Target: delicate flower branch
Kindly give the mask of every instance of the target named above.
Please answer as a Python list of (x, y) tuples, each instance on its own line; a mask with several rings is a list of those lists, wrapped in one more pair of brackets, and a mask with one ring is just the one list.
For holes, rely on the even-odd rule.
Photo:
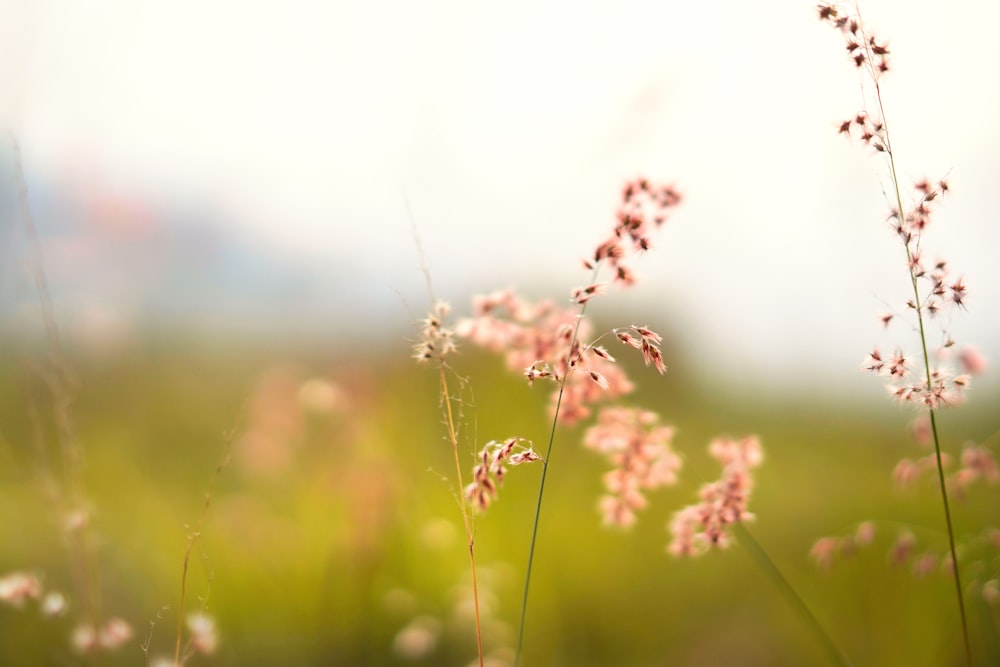
[[(887, 218), (904, 247), (912, 297), (906, 304), (907, 311), (914, 314), (919, 335), (923, 377), (915, 381), (903, 382), (909, 373), (910, 360), (901, 351), (887, 358), (876, 348), (862, 365), (866, 370), (891, 377), (890, 395), (900, 402), (914, 404), (927, 410), (949, 543), (951, 569), (955, 585), (967, 664), (972, 665), (972, 656), (946, 481), (944, 470), (944, 460), (937, 428), (935, 410), (960, 404), (969, 381), (968, 374), (956, 375), (939, 365), (954, 342), (945, 332), (944, 343), (933, 362), (927, 342), (926, 321), (935, 318), (946, 308), (965, 308), (968, 289), (963, 278), (950, 275), (946, 262), (939, 260), (930, 265), (924, 262), (923, 233), (931, 223), (932, 210), (951, 188), (945, 179), (934, 182), (925, 179), (914, 184), (913, 202), (909, 208), (904, 206), (901, 186), (880, 88), (881, 77), (889, 71), (887, 43), (871, 33), (862, 19), (858, 8), (824, 2), (818, 6), (818, 18), (836, 28), (843, 38), (847, 52), (853, 63), (862, 73), (862, 86), (875, 100), (877, 111), (873, 114), (864, 109), (839, 125), (839, 132), (859, 140), (887, 158), (894, 199)], [(883, 324), (887, 327), (894, 317), (891, 313), (882, 317)]]
[(479, 511), (485, 511), (492, 501), (496, 499), (506, 473), (505, 463), (511, 467), (542, 460), (531, 448), (531, 442), (518, 437), (512, 437), (503, 442), (491, 441), (484, 446), (479, 456), (479, 462), (473, 470), (473, 481), (464, 490), (465, 495)]
[[(584, 317), (589, 301), (606, 290), (597, 280), (602, 270), (609, 267), (613, 272), (612, 282), (625, 286), (634, 284), (635, 276), (626, 262), (634, 254), (644, 252), (651, 247), (650, 228), (662, 226), (669, 209), (680, 203), (680, 195), (670, 186), (652, 186), (645, 178), (626, 183), (611, 236), (599, 245), (583, 265), (594, 273), (587, 286), (571, 290), (571, 300), (577, 311), (555, 309), (549, 304), (534, 306), (521, 302), (508, 291), (476, 302), (476, 318), (462, 326), (462, 334), (497, 351), (507, 349), (508, 366), (523, 372), (530, 385), (537, 379), (550, 379), (558, 384), (551, 401), (552, 421), (541, 476), (527, 564), (517, 646), (514, 663), (518, 665), (522, 653), (529, 590), (545, 484), (558, 425), (575, 423), (589, 416), (594, 403), (630, 392), (633, 386), (605, 348), (581, 343), (589, 336), (589, 326)], [(647, 330), (646, 347), (640, 346), (648, 363), (653, 362), (661, 373), (665, 368), (659, 348), (659, 336)], [(506, 310), (506, 317), (493, 317), (493, 311), (501, 304)]]

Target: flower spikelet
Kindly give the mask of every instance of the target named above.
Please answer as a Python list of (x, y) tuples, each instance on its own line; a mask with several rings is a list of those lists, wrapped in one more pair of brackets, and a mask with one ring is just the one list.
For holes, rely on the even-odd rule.
[(473, 481), (463, 490), (466, 496), (479, 511), (485, 511), (492, 501), (496, 499), (506, 473), (506, 466), (516, 466), (542, 460), (532, 449), (530, 441), (519, 437), (512, 437), (502, 442), (490, 441), (483, 448), (477, 457), (478, 461), (473, 471)]
[(659, 334), (644, 326), (632, 325), (628, 327), (618, 328), (611, 331), (619, 341), (641, 351), (645, 365), (651, 365), (661, 374), (666, 373), (666, 367), (660, 347), (663, 339)]
[(425, 362), (431, 360), (442, 360), (450, 353), (456, 350), (453, 331), (445, 326), (444, 322), (450, 312), (450, 307), (446, 302), (438, 301), (434, 306), (431, 312), (421, 322), (421, 334), (420, 339), (414, 346), (413, 357), (419, 362)]
[(890, 69), (888, 58), (890, 51), (887, 43), (869, 32), (853, 9), (844, 4), (824, 2), (817, 6), (819, 19), (837, 29), (842, 35), (849, 60), (855, 67), (867, 70), (876, 80)]

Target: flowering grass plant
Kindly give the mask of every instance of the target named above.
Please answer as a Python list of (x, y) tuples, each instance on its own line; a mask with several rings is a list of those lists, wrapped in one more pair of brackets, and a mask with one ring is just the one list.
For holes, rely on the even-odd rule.
[[(919, 460), (903, 459), (892, 474), (899, 484), (910, 484), (926, 471), (935, 475), (947, 534), (947, 551), (942, 557), (928, 552), (915, 558), (913, 568), (916, 575), (926, 575), (942, 564), (954, 583), (958, 618), (967, 665), (973, 663), (958, 540), (952, 502), (973, 482), (982, 478), (995, 483), (1000, 477), (991, 451), (974, 443), (964, 445), (960, 470), (949, 476), (946, 470), (949, 460), (938, 424), (939, 411), (962, 405), (973, 376), (985, 371), (986, 361), (972, 346), (958, 347), (947, 326), (953, 317), (966, 309), (969, 292), (965, 279), (947, 260), (933, 255), (924, 238), (942, 201), (952, 192), (948, 179), (919, 179), (907, 188), (900, 175), (881, 84), (891, 70), (889, 44), (870, 30), (857, 5), (823, 3), (818, 6), (818, 18), (835, 29), (843, 40), (851, 63), (859, 73), (863, 98), (861, 109), (838, 124), (838, 133), (861, 144), (883, 159), (889, 183), (887, 225), (902, 247), (899, 259), (910, 289), (910, 298), (896, 309), (880, 316), (880, 324), (887, 330), (902, 323), (907, 333), (916, 333), (908, 343), (900, 343), (890, 352), (875, 346), (862, 363), (863, 370), (887, 379), (886, 390), (893, 400), (923, 413), (912, 421), (911, 432), (917, 442), (934, 450)], [(829, 566), (838, 550), (871, 543), (875, 524), (863, 522), (852, 537), (822, 539), (813, 546), (812, 556), (822, 565)], [(901, 532), (890, 553), (890, 562), (901, 563), (912, 558), (917, 544), (911, 531)], [(939, 334), (937, 346), (931, 342), (936, 329)]]

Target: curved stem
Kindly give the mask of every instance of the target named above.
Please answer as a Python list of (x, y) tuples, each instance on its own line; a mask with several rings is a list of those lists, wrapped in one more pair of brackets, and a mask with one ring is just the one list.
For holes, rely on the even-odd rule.
[(441, 397), (444, 402), (449, 441), (452, 447), (456, 469), (459, 499), (470, 560), (471, 578), (473, 596), (478, 658), (480, 667), (484, 666), (484, 658), (476, 565), (474, 551), (474, 538), (471, 520), (466, 502), (459, 455), (457, 434), (448, 385), (445, 365), (442, 360), (439, 364), (441, 388)]
[(241, 407), (240, 416), (226, 435), (223, 443), (220, 457), (211, 477), (198, 520), (195, 528), (189, 536), (184, 555), (182, 568), (180, 597), (177, 615), (173, 665), (180, 666), (183, 661), (182, 652), (185, 608), (187, 595), (187, 584), (190, 561), (191, 556), (198, 541), (202, 535), (207, 516), (210, 509), (216, 485), (229, 459), (233, 443), (237, 434), (239, 423), (242, 419), (243, 410)]
[(766, 573), (794, 607), (806, 621), (820, 640), (832, 662), (848, 667), (852, 664), (845, 654), (839, 649), (822, 625), (750, 532), (741, 522), (737, 522), (734, 529), (739, 532), (742, 538), (741, 542), (747, 549), (754, 560)]
[[(484, 666), (484, 652), (483, 648), (477, 574), (475, 561), (473, 523), (466, 503), (465, 490), (462, 475), (454, 413), (452, 407), (447, 377), (447, 368), (443, 357), (438, 357), (441, 391), (440, 397), (444, 404), (444, 408), (449, 441), (451, 445), (455, 463), (458, 486), (458, 499), (461, 510), (469, 555), (475, 620), (478, 660), (480, 667)], [(431, 283), (431, 278), (417, 228), (410, 209), (409, 201), (404, 195), (404, 203), (411, 220), (413, 236), (431, 304), (437, 303)]]
[[(950, 554), (952, 561), (952, 573), (956, 591), (963, 637), (966, 662), (970, 667), (973, 663), (968, 627), (956, 548), (954, 532), (945, 479), (940, 442), (934, 409), (929, 407), (928, 411), (932, 430), (940, 491), (948, 534)], [(909, 244), (904, 242), (910, 281), (914, 297), (914, 307), (917, 317), (925, 375), (928, 391), (932, 382), (932, 372), (926, 337), (921, 298), (914, 266), (912, 261), (913, 257)], [(885, 114), (880, 88), (876, 77), (874, 84), (881, 120), (884, 130), (886, 152), (889, 158), (890, 174), (895, 194), (900, 221), (903, 217), (903, 209), (900, 189), (894, 155), (889, 137), (889, 129)]]
[[(519, 665), (522, 653), (527, 605), (534, 556), (537, 539), (540, 516), (547, 472), (551, 457), (557, 425), (566, 383), (573, 369), (571, 363), (578, 339), (579, 330), (588, 304), (584, 303), (580, 307), (570, 344), (570, 360), (561, 378), (549, 438), (543, 463), (528, 555), (518, 634), (518, 639), (514, 662), (514, 667)], [(593, 283), (598, 270), (595, 267)]]

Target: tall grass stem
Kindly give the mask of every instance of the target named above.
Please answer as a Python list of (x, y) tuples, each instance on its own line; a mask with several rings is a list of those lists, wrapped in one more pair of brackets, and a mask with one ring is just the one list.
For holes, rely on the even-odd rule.
[(176, 631), (173, 665), (179, 665), (183, 664), (181, 655), (183, 639), (184, 619), (187, 591), (187, 584), (190, 560), (193, 551), (202, 534), (205, 521), (211, 505), (215, 488), (223, 470), (228, 463), (233, 443), (237, 433), (238, 425), (242, 420), (243, 409), (241, 415), (234, 426), (225, 436), (220, 458), (212, 474), (197, 523), (188, 538), (182, 565), (180, 598), (177, 612)]
[[(518, 638), (514, 662), (514, 667), (518, 667), (522, 655), (524, 635), (526, 624), (526, 614), (534, 556), (536, 547), (540, 517), (547, 473), (553, 448), (558, 420), (567, 379), (573, 368), (568, 364), (561, 379), (545, 455), (543, 462), (535, 511), (527, 562), (518, 633)], [(575, 350), (581, 325), (587, 308), (586, 301), (580, 307), (569, 347), (571, 358)], [(590, 282), (595, 282), (598, 271), (595, 267), (594, 275)]]
[(838, 647), (801, 597), (790, 584), (765, 551), (756, 540), (742, 522), (735, 522), (735, 531), (740, 534), (741, 541), (753, 559), (805, 620), (819, 639), (832, 663), (848, 667), (852, 665), (849, 659)]
[[(465, 494), (455, 416), (452, 407), (452, 399), (447, 379), (448, 366), (442, 357), (438, 357), (438, 364), (440, 383), (440, 399), (443, 403), (448, 439), (452, 449), (456, 471), (458, 501), (460, 505), (470, 562), (470, 571), (473, 599), (478, 661), (480, 667), (484, 666), (485, 659), (483, 646), (481, 617), (475, 552), (473, 519), (470, 513)], [(430, 272), (409, 200), (403, 192), (403, 201), (410, 219), (413, 237), (421, 269), (425, 279), (427, 291), (432, 307), (438, 303), (434, 293)]]
[[(940, 441), (934, 408), (928, 408), (935, 451), (935, 459), (942, 502), (948, 534), (952, 575), (955, 585), (962, 632), (966, 663), (970, 667), (973, 663), (968, 627), (955, 540), (954, 530), (945, 478)], [(908, 244), (904, 244), (909, 268), (909, 276), (914, 298), (914, 310), (916, 311), (925, 375), (928, 388), (932, 387), (932, 370), (926, 338), (922, 304), (911, 251)], [(874, 84), (881, 119), (884, 126), (885, 148), (889, 159), (890, 173), (898, 210), (901, 216), (903, 209), (901, 192), (893, 150), (890, 139), (889, 125), (886, 117), (879, 83), (876, 77)]]
[(474, 548), (474, 535), (472, 523), (465, 496), (454, 415), (451, 404), (452, 399), (448, 387), (446, 367), (444, 361), (440, 359), (439, 364), (441, 391), (441, 397), (444, 402), (449, 442), (452, 448), (457, 475), (459, 503), (461, 510), (469, 555), (471, 576), (478, 657), (480, 667), (484, 666), (484, 656), (476, 564)]

